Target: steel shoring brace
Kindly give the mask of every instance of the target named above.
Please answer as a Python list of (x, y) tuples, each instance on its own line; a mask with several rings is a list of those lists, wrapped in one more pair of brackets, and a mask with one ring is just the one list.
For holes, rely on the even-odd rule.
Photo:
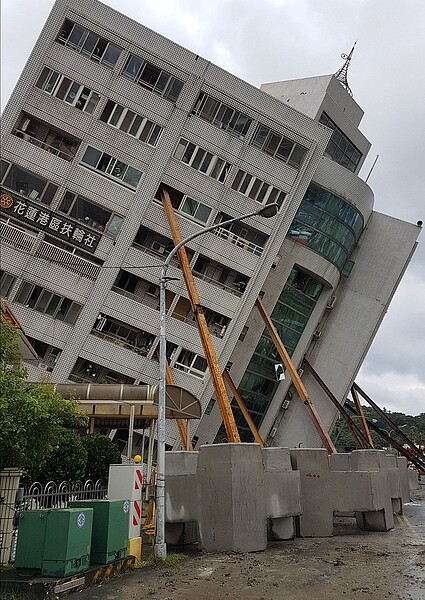
[(365, 392), (355, 383), (353, 383), (353, 389), (360, 394), (388, 425), (392, 429), (398, 434), (405, 444), (409, 446), (419, 462), (423, 464), (425, 463), (425, 459), (424, 454), (404, 433), (394, 422)]
[(341, 416), (344, 420), (352, 435), (356, 443), (356, 447), (360, 449), (371, 449), (373, 446), (363, 432), (352, 419), (345, 407), (340, 404), (338, 400), (306, 359), (305, 358), (302, 365), (309, 369), (310, 373), (323, 389), (331, 401), (338, 410)]
[[(192, 311), (195, 317), (204, 353), (208, 366), (215, 393), (220, 410), (228, 441), (232, 443), (240, 442), (240, 438), (225, 386), (223, 378), (217, 358), (214, 346), (212, 342), (199, 296), (193, 277), (187, 256), (186, 250), (183, 246), (177, 253), (182, 273), (188, 293)], [(173, 207), (167, 190), (162, 189), (161, 194), (162, 201), (174, 243), (176, 245), (182, 241), (180, 231), (175, 216)]]
[(286, 368), (291, 378), (293, 384), (305, 407), (318, 434), (324, 446), (327, 450), (329, 454), (335, 453), (336, 449), (328, 433), (322, 424), (315, 408), (311, 401), (307, 392), (289, 355), (286, 350), (274, 325), (259, 297), (255, 303), (282, 361)]

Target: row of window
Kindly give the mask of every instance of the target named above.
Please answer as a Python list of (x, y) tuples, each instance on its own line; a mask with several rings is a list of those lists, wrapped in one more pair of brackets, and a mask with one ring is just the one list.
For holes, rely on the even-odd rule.
[(252, 141), (252, 145), (272, 156), (295, 168), (299, 169), (304, 158), (308, 150), (300, 144), (296, 143), (280, 134), (275, 132), (265, 125), (259, 124), (257, 128)]
[(160, 136), (162, 132), (162, 127), (134, 112), (110, 100), (108, 100), (104, 109), (100, 117), (101, 120), (133, 136), (150, 145), (155, 146), (158, 142)]
[[(121, 48), (84, 27), (66, 19), (57, 39), (59, 43), (69, 47), (110, 68), (114, 67), (121, 53)], [(133, 54), (130, 54), (120, 74), (171, 101), (176, 101), (183, 87), (182, 81), (160, 68)], [(192, 113), (243, 140), (252, 122), (251, 117), (201, 91)], [(45, 67), (36, 85), (47, 92), (82, 110), (92, 113), (99, 100), (99, 94), (83, 85)], [(298, 169), (307, 153), (306, 148), (275, 132), (265, 125), (259, 124), (252, 140), (253, 145), (270, 155)], [(334, 130), (325, 152), (326, 155), (354, 173), (362, 157), (360, 152), (334, 123), (327, 114), (323, 113), (320, 118), (320, 122)], [(136, 120), (138, 116), (130, 111), (129, 115), (120, 117), (122, 126), (115, 125), (128, 132), (132, 129), (132, 136), (141, 137), (144, 125)]]
[(134, 190), (136, 189), (142, 176), (142, 172), (112, 156), (95, 148), (88, 146), (82, 159), (81, 158), (81, 163), (106, 177), (116, 180), (120, 182)]
[(355, 172), (362, 157), (361, 152), (352, 143), (330, 118), (326, 113), (322, 113), (319, 122), (333, 130), (330, 140), (325, 151), (325, 155), (344, 167), (353, 172)]
[[(67, 190), (59, 206), (58, 211), (71, 217), (85, 225), (114, 237), (116, 236), (121, 225), (123, 218), (77, 194)], [(51, 204), (58, 187), (44, 179), (29, 172), (12, 163), (1, 161), (0, 183), (28, 198), (47, 205)]]
[(208, 122), (242, 139), (244, 138), (252, 122), (251, 118), (239, 111), (228, 106), (222, 102), (203, 92), (201, 92), (193, 109), (193, 113)]
[(225, 180), (230, 170), (232, 165), (221, 158), (205, 150), (183, 138), (181, 138), (174, 153), (174, 157), (195, 169), (223, 183)]
[(231, 186), (235, 190), (258, 202), (268, 204), (276, 202), (280, 208), (285, 200), (286, 194), (277, 188), (250, 174), (239, 169)]
[(361, 213), (352, 206), (342, 199), (316, 184), (310, 184), (287, 235), (289, 239), (303, 244), (318, 253), (331, 262), (342, 272), (347, 260), (354, 248), (363, 228), (363, 219)]
[(81, 305), (67, 298), (54, 293), (40, 286), (23, 281), (20, 286), (16, 295), (14, 301), (29, 307), (37, 311), (70, 324), (74, 325), (83, 305)]
[(113, 69), (123, 49), (98, 35), (90, 31), (84, 27), (73, 22), (66, 18), (57, 39), (58, 42), (73, 49), (78, 52), (85, 55), (92, 60)]
[[(185, 216), (199, 223), (205, 224), (210, 216), (212, 209), (206, 205), (173, 188), (166, 186), (164, 186), (168, 191), (173, 208)], [(161, 202), (161, 185), (155, 195), (155, 199)]]
[[(305, 328), (322, 291), (323, 286), (312, 277), (294, 267), (291, 272), (272, 313), (271, 318), (288, 353), (292, 355)], [(282, 362), (277, 351), (266, 329), (265, 329), (256, 347), (238, 388), (246, 406), (255, 424), (259, 428), (269, 407), (278, 386), (276, 379), (275, 364)], [(240, 410), (233, 400), (232, 407), (242, 441), (252, 441), (252, 435)], [(220, 441), (226, 433), (221, 427), (216, 439)]]
[(60, 99), (82, 111), (92, 114), (100, 99), (100, 95), (89, 88), (51, 69), (44, 67), (40, 76), (36, 83), (36, 86), (47, 93)]

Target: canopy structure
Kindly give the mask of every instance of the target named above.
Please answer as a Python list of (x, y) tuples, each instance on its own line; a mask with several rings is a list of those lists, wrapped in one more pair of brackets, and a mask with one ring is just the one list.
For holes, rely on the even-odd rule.
[[(156, 420), (158, 416), (158, 403), (159, 385), (102, 384), (66, 384), (55, 384), (54, 389), (66, 399), (73, 399), (77, 401), (79, 410), (88, 415), (92, 423), (112, 427), (121, 427), (130, 420), (135, 428), (141, 428), (146, 426), (146, 421)], [(166, 419), (201, 419), (201, 406), (199, 400), (191, 393), (176, 385), (166, 385)]]

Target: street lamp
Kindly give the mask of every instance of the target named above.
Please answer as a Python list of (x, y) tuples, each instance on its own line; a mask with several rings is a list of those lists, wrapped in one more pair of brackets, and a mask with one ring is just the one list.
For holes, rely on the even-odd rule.
[(180, 241), (169, 253), (162, 267), (160, 282), (160, 344), (159, 361), (160, 373), (158, 407), (157, 442), (157, 479), (156, 488), (157, 492), (156, 505), (156, 527), (155, 556), (163, 561), (166, 557), (165, 528), (165, 428), (166, 396), (166, 297), (167, 271), (171, 260), (181, 248), (193, 239), (219, 228), (256, 216), (261, 216), (268, 218), (275, 216), (280, 208), (277, 203), (271, 203), (254, 212), (217, 223), (193, 234)]

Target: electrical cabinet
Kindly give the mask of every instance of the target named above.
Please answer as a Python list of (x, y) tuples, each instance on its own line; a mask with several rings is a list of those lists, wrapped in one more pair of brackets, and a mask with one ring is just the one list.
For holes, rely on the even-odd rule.
[(124, 500), (97, 500), (73, 501), (69, 503), (69, 507), (86, 508), (93, 508), (93, 524), (91, 554), (91, 563), (106, 564), (127, 556), (128, 523), (130, 504), (129, 500)]
[(21, 514), (18, 531), (18, 539), (16, 552), (15, 567), (41, 569), (41, 575), (55, 577), (63, 577), (82, 572), (88, 569), (90, 561), (91, 540), (93, 521), (93, 509), (87, 508), (70, 508), (66, 509), (51, 509), (35, 511), (25, 511)]

